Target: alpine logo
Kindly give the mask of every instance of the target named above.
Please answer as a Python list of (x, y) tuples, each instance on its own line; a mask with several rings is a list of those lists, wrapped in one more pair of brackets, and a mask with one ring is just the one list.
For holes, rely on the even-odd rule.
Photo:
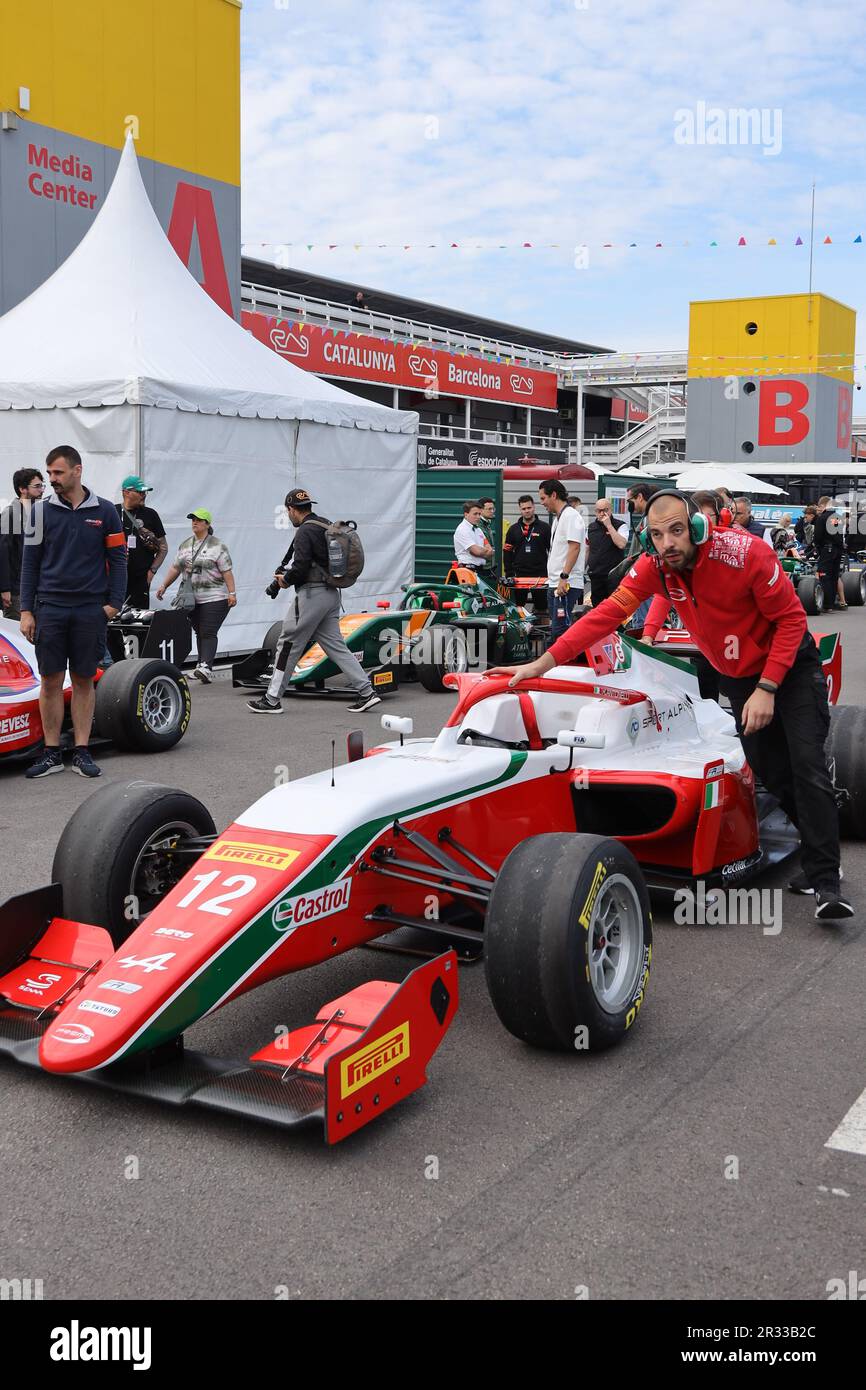
[(273, 924), (276, 931), (285, 932), (332, 915), (345, 909), (349, 901), (352, 882), (351, 878), (346, 878), (312, 893), (298, 895), (283, 901), (276, 906), (273, 913)]

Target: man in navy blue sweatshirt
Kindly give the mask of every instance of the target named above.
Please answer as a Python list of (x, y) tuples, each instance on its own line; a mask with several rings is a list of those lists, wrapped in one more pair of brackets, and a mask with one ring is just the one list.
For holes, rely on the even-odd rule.
[(75, 447), (59, 446), (47, 455), (46, 468), (53, 495), (36, 505), (32, 537), (25, 541), (21, 577), (21, 632), (35, 646), (41, 680), (40, 707), (46, 751), (24, 774), (28, 778), (43, 777), (64, 770), (59, 746), (64, 711), (63, 684), (68, 663), (72, 685), (72, 716), (75, 744), (72, 767), (88, 779), (102, 775), (88, 750), (95, 700), (94, 678), (105, 648), (107, 620), (119, 612), (126, 591), (127, 561), (125, 542), (115, 505), (82, 486), (82, 460)]

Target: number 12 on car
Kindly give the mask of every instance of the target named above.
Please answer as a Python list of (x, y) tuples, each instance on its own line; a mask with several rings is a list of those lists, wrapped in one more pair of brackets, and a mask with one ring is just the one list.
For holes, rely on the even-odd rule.
[(203, 893), (221, 877), (221, 870), (217, 870), (193, 876), (193, 881), (196, 885), (175, 905), (179, 908), (186, 908), (194, 904), (198, 910), (221, 916), (229, 916), (232, 909), (224, 905), (245, 897), (258, 886), (255, 878), (248, 875), (232, 875), (222, 880), (221, 887), (232, 891), (222, 892), (203, 901), (197, 901)]

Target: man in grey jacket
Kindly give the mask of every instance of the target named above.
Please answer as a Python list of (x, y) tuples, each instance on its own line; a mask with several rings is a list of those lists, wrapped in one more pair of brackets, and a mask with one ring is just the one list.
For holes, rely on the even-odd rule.
[(286, 496), (285, 505), (296, 531), (295, 538), (275, 578), (280, 588), (295, 588), (295, 596), (285, 617), (275, 656), (274, 672), (265, 695), (247, 702), (247, 707), (256, 713), (277, 714), (284, 712), (281, 697), (297, 664), (312, 644), (318, 643), (333, 662), (342, 670), (357, 693), (357, 699), (347, 707), (351, 712), (366, 712), (381, 702), (361, 664), (348, 648), (339, 626), (340, 599), (338, 590), (327, 583), (329, 568), (326, 534), (327, 519), (314, 513), (312, 500), (306, 490), (297, 487)]

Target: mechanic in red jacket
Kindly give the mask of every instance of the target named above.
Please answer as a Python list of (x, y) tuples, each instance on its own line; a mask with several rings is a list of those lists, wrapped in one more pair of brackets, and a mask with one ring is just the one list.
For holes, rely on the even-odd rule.
[(771, 548), (745, 530), (716, 529), (687, 496), (671, 489), (657, 492), (648, 506), (644, 550), (614, 594), (572, 625), (538, 660), (523, 666), (497, 668), (513, 673), (512, 685), (522, 678), (536, 677), (568, 661), (622, 624), (647, 597), (662, 593), (679, 614), (698, 647), (719, 673), (721, 689), (729, 698), (748, 762), (765, 787), (776, 797), (800, 833), (802, 870), (788, 885), (793, 892), (815, 895), (818, 920), (853, 916), (853, 909), (841, 892), (837, 801), (823, 751), (829, 725), (827, 691), (817, 647), (807, 628), (804, 610)]

